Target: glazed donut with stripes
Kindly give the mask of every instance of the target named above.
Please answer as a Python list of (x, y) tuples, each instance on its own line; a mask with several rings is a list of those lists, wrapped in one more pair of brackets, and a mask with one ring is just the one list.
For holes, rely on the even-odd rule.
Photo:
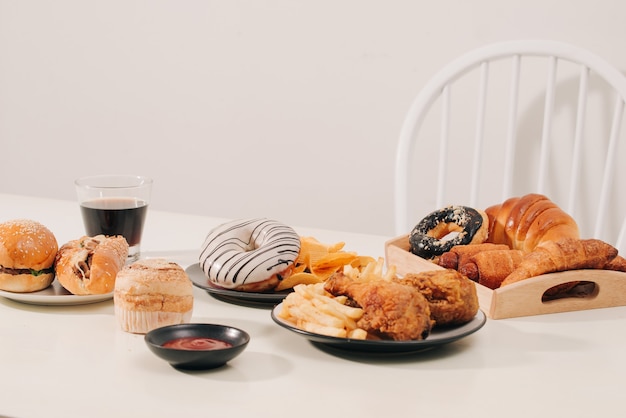
[(279, 222), (263, 218), (229, 221), (215, 228), (208, 233), (202, 246), (199, 258), (201, 268), (206, 276), (214, 285), (228, 289), (251, 292), (262, 292), (274, 289), (280, 281), (290, 275), (300, 251), (300, 237), (292, 228)]

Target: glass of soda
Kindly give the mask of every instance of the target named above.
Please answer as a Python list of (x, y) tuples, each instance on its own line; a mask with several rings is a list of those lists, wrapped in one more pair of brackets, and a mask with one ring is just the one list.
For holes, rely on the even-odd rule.
[(136, 261), (140, 255), (140, 247), (143, 228), (151, 195), (152, 179), (143, 176), (123, 175), (100, 175), (84, 177), (75, 180), (75, 184), (86, 234), (90, 236), (102, 235), (111, 236), (121, 235), (128, 241), (129, 249), (128, 262)]

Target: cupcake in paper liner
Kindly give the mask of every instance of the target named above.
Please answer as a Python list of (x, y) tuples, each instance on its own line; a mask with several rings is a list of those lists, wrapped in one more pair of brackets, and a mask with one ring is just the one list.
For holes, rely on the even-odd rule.
[(127, 332), (139, 334), (144, 334), (155, 328), (189, 322), (191, 318), (193, 309), (193, 285), (183, 268), (177, 264), (163, 259), (148, 259), (137, 261), (123, 268), (117, 275), (114, 292), (114, 301), (115, 315), (122, 329)]

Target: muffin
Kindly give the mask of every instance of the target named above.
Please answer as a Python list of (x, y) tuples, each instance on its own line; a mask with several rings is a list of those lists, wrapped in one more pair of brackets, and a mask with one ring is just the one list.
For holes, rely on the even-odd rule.
[(131, 333), (144, 334), (155, 328), (190, 322), (193, 308), (193, 285), (186, 273), (178, 264), (161, 259), (147, 259), (137, 261), (123, 268), (117, 275), (114, 291), (114, 302), (115, 314), (123, 330)]

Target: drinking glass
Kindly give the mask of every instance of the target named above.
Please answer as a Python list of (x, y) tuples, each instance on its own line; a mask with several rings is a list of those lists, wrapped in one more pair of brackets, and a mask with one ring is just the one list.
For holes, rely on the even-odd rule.
[(150, 201), (153, 180), (143, 176), (121, 175), (100, 175), (84, 177), (75, 180), (75, 184), (85, 229), (88, 236), (104, 235), (109, 236), (121, 235), (128, 241), (129, 249), (128, 262), (136, 261), (140, 255), (140, 246), (148, 205)]

